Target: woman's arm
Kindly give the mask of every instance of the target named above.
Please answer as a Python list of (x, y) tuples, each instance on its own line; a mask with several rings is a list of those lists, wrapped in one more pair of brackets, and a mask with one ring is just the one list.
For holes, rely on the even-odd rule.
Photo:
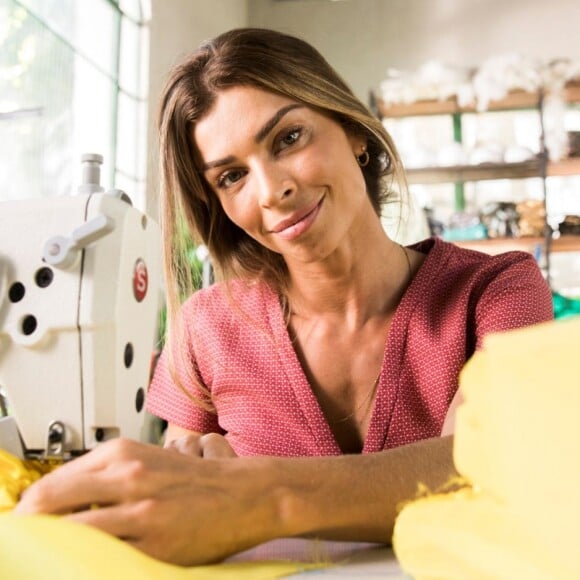
[[(390, 542), (394, 521), (401, 502), (414, 498), (419, 482), (435, 489), (445, 484), (455, 472), (452, 461), (452, 437), (427, 440), (376, 454), (297, 458), (247, 457), (234, 459), (202, 459), (126, 440), (114, 440), (54, 471), (29, 488), (15, 510), (20, 513), (57, 513), (94, 526), (123, 539), (152, 556), (174, 563), (189, 565), (215, 561), (263, 542), (280, 537), (298, 536), (357, 541)], [(96, 504), (100, 509), (88, 509)]]
[(450, 478), (457, 475), (452, 462), (452, 437), (430, 439), (378, 453), (320, 458), (316, 457), (297, 459), (295, 469), (289, 465), (281, 465), (281, 469), (287, 472), (281, 478), (291, 482), (282, 495), (287, 523), (292, 535), (322, 537), (328, 539), (390, 543), (395, 519), (403, 503), (416, 497), (420, 483), (434, 490), (442, 487), (449, 482)]

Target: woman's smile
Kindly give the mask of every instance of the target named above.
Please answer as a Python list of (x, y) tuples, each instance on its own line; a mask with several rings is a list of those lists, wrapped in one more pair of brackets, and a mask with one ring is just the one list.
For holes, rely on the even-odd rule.
[(272, 233), (288, 241), (295, 239), (307, 231), (315, 221), (318, 216), (324, 200), (324, 196), (312, 207), (308, 207), (304, 210), (299, 211), (289, 218), (281, 221), (270, 231)]

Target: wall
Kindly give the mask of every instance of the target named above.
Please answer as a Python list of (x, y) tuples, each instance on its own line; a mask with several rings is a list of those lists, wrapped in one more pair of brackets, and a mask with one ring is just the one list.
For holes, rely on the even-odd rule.
[(248, 0), (249, 23), (254, 26), (264, 26), (299, 35), (316, 46), (343, 76), (361, 99), (367, 101), (369, 89), (377, 88), (388, 67), (414, 70), (428, 60), (438, 60), (451, 65), (476, 66), (490, 56), (516, 51), (526, 55), (545, 58), (560, 57), (580, 58), (580, 43), (578, 37), (580, 18), (580, 0), (408, 0), (348, 0), (333, 2), (326, 0)]

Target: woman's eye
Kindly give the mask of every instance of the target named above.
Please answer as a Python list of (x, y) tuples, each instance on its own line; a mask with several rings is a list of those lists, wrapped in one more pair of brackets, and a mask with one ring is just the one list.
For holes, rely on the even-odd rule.
[(245, 172), (241, 170), (231, 170), (222, 174), (219, 178), (217, 183), (219, 188), (227, 188), (233, 186), (237, 182), (244, 176)]
[(279, 148), (282, 149), (292, 145), (298, 141), (301, 135), (301, 131), (298, 127), (289, 131), (282, 135), (280, 142)]

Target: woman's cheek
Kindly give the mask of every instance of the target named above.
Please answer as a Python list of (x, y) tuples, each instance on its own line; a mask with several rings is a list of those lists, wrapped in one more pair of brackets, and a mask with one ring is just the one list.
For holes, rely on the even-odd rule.
[[(325, 169), (325, 165), (330, 161), (327, 157), (318, 155), (315, 152), (310, 154), (298, 155), (293, 159), (292, 167), (289, 167), (289, 172), (295, 177), (297, 181), (308, 184), (318, 183), (320, 181), (324, 181), (323, 176), (328, 173)], [(334, 166), (334, 171), (336, 171), (336, 166)]]
[(223, 204), (223, 208), (226, 214), (233, 223), (248, 233), (253, 236), (258, 228), (261, 221), (260, 216), (259, 205), (246, 193), (240, 192)]

